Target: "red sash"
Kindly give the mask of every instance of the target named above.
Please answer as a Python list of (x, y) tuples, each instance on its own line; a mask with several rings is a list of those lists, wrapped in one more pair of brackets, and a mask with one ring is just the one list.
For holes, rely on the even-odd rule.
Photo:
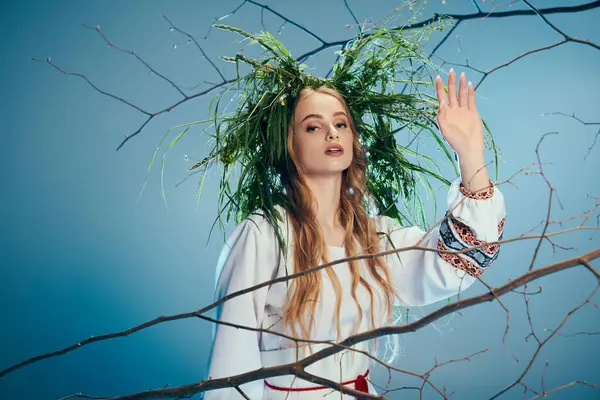
[[(366, 378), (369, 373), (369, 368), (364, 375), (358, 375), (358, 377), (352, 380), (340, 383), (343, 385), (347, 385), (354, 384), (355, 390), (360, 391), (365, 393), (369, 393), (368, 384)], [(275, 386), (268, 383), (265, 378), (264, 382), (266, 386), (274, 390), (290, 392), (309, 391), (327, 389), (332, 389), (326, 386), (317, 386), (305, 388), (288, 388)]]

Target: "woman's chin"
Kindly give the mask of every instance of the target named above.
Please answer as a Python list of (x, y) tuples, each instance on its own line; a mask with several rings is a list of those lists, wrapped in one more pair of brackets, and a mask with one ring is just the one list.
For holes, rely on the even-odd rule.
[(328, 176), (333, 177), (337, 177), (341, 175), (344, 171), (348, 169), (349, 166), (341, 166), (337, 167), (333, 167), (316, 170), (311, 171), (305, 175), (312, 176), (326, 177)]
[(330, 160), (327, 164), (323, 169), (325, 170), (341, 172), (349, 168), (350, 164), (351, 164), (351, 160), (346, 160), (341, 158), (339, 159)]

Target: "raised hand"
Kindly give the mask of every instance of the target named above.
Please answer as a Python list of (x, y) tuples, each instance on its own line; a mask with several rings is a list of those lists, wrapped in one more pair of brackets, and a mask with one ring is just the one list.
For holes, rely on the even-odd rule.
[(451, 69), (448, 78), (448, 95), (444, 90), (444, 84), (442, 78), (438, 75), (436, 79), (436, 89), (439, 106), (437, 117), (438, 125), (443, 136), (454, 150), (460, 157), (483, 156), (484, 147), (482, 122), (475, 105), (475, 96), (474, 89), (471, 83), (467, 86), (466, 77), (463, 72), (460, 77), (458, 96), (456, 90), (456, 75), (453, 69)]
[(458, 155), (463, 185), (469, 190), (474, 192), (489, 187), (490, 183), (484, 160), (484, 141), (482, 121), (475, 105), (475, 94), (471, 82), (467, 86), (465, 73), (461, 74), (459, 83), (458, 96), (456, 90), (456, 74), (452, 68), (448, 76), (448, 94), (445, 93), (443, 79), (438, 75), (436, 79), (436, 89), (439, 106), (437, 121), (441, 132), (443, 136)]

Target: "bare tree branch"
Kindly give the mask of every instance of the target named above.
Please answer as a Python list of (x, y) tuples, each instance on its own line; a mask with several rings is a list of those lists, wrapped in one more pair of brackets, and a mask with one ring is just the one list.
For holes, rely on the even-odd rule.
[(163, 18), (171, 25), (171, 29), (175, 30), (183, 34), (189, 38), (189, 40), (195, 42), (196, 46), (200, 51), (205, 59), (210, 63), (214, 70), (218, 73), (224, 83), (227, 80), (219, 69), (205, 52), (196, 39), (190, 34), (182, 30), (176, 26), (163, 14)]
[[(197, 317), (213, 309), (231, 299), (276, 283), (283, 282), (345, 262), (384, 256), (414, 250), (433, 252), (440, 254), (460, 254), (494, 244), (503, 244), (528, 239), (543, 239), (543, 235), (529, 235), (482, 244), (458, 251), (437, 249), (418, 246), (410, 246), (381, 252), (374, 254), (353, 256), (329, 262), (305, 271), (274, 279), (230, 294), (206, 307), (195, 311), (167, 316), (163, 315), (154, 319), (120, 332), (115, 332), (97, 336), (91, 336), (81, 341), (60, 350), (33, 357), (0, 371), (0, 379), (12, 372), (27, 365), (46, 359), (67, 353), (89, 344), (118, 337), (128, 336), (143, 329), (166, 322)], [(571, 260), (580, 260), (576, 264), (584, 264), (595, 276), (600, 276), (598, 272), (592, 266), (585, 263), (596, 258), (600, 253), (600, 248), (582, 256)], [(585, 229), (595, 229), (595, 227), (576, 227), (544, 235), (552, 236)], [(508, 284), (517, 287), (529, 281), (524, 278), (530, 275), (525, 274)], [(538, 270), (530, 270), (528, 274), (536, 274)], [(567, 264), (563, 269), (572, 267), (572, 264)], [(518, 283), (521, 279), (525, 279), (523, 283)], [(530, 280), (539, 277), (535, 275)], [(499, 293), (496, 289), (494, 293)]]
[[(586, 304), (590, 302), (590, 300), (600, 287), (600, 278), (597, 285), (587, 298), (586, 300), (570, 311), (560, 324), (551, 333), (546, 339), (542, 340), (534, 333), (533, 326), (531, 325), (532, 332), (531, 335), (536, 339), (538, 346), (530, 360), (530, 361), (519, 377), (511, 384), (491, 397), (490, 400), (497, 398), (511, 389), (518, 384), (525, 385), (522, 380), (531, 368), (538, 355), (539, 355), (543, 346), (562, 328), (569, 318), (571, 316), (582, 307)], [(589, 261), (585, 259), (580, 260), (580, 264)], [(542, 394), (545, 392), (542, 379)], [(528, 317), (531, 322), (529, 311), (528, 307)], [(600, 254), (600, 249), (598, 249), (598, 254)]]
[[(584, 125), (588, 126), (599, 125), (600, 127), (600, 122), (587, 122), (575, 116), (575, 113), (571, 114), (571, 115), (561, 112), (552, 112), (550, 113), (543, 113), (542, 116), (562, 115), (565, 116), (572, 118)], [(583, 159), (585, 161), (591, 152), (593, 148), (594, 148), (599, 136), (600, 136), (600, 128), (599, 128), (594, 137), (593, 143), (588, 148), (588, 150), (586, 154)]]
[[(551, 7), (542, 9), (516, 10), (488, 13), (478, 11), (477, 13), (456, 15), (452, 14), (444, 14), (443, 17), (450, 17), (457, 21), (457, 25), (453, 26), (432, 52), (430, 58), (434, 54), (461, 22), (481, 18), (503, 18), (526, 15), (546, 15), (558, 13), (573, 13), (585, 11), (600, 7), (600, 0), (581, 5), (561, 7)], [(209, 88), (192, 95), (186, 95), (181, 92), (178, 86), (169, 81), (184, 98), (164, 109), (151, 113), (119, 97), (104, 91), (93, 85), (84, 74), (66, 72), (50, 61), (50, 58), (43, 60), (32, 58), (35, 62), (46, 62), (64, 74), (78, 76), (84, 79), (97, 91), (102, 94), (120, 101), (149, 116), (135, 132), (125, 135), (125, 139), (117, 147), (117, 151), (128, 141), (142, 131), (152, 118), (169, 111), (190, 100), (201, 97), (229, 83), (234, 83), (235, 79), (226, 80)], [(328, 42), (296, 22), (284, 16), (267, 5), (263, 5), (252, 0), (246, 0), (229, 14), (215, 19), (215, 21), (220, 21), (236, 13), (245, 3), (250, 3), (277, 16), (320, 42), (320, 46), (299, 56), (297, 60), (302, 62), (312, 56), (317, 54), (326, 49), (334, 47), (344, 47), (350, 40), (344, 40)], [(570, 41), (586, 44), (598, 48), (596, 44), (584, 40), (573, 38), (565, 34), (566, 39), (560, 42), (524, 53), (508, 62), (500, 65), (486, 72), (480, 71), (484, 76), (475, 86), (476, 89), (481, 85), (485, 78), (495, 71), (512, 63), (521, 58), (539, 51), (552, 48)], [(433, 17), (406, 27), (407, 30), (420, 28), (440, 19), (441, 15), (435, 13)], [(150, 66), (136, 54), (131, 51), (142, 63), (152, 70)], [(97, 27), (98, 32), (110, 44)], [(465, 67), (472, 68), (470, 65)]]
[[(551, 393), (576, 385), (597, 389), (599, 385), (578, 380), (547, 390), (546, 372), (550, 362), (545, 362), (540, 379), (540, 391), (524, 383), (524, 379), (531, 370), (543, 347), (555, 336), (597, 336), (600, 332), (578, 332), (566, 334), (559, 333), (571, 316), (587, 304), (599, 308), (592, 300), (600, 285), (600, 273), (590, 262), (600, 257), (600, 248), (541, 268), (533, 269), (543, 242), (550, 243), (555, 254), (556, 249), (569, 250), (573, 248), (556, 244), (553, 237), (575, 231), (600, 230), (600, 215), (596, 215), (596, 226), (586, 226), (587, 222), (600, 206), (600, 198), (594, 197), (596, 204), (587, 211), (557, 221), (550, 219), (554, 195), (562, 207), (555, 188), (545, 176), (539, 152), (541, 143), (547, 136), (558, 132), (543, 134), (536, 148), (537, 162), (518, 171), (504, 182), (518, 188), (512, 180), (518, 174), (541, 175), (550, 191), (545, 218), (530, 231), (513, 238), (486, 243), (460, 251), (449, 251), (420, 247), (421, 240), (416, 245), (370, 255), (361, 254), (324, 264), (306, 271), (273, 280), (233, 293), (210, 305), (195, 311), (167, 316), (163, 315), (123, 331), (90, 337), (65, 348), (33, 357), (0, 371), (0, 379), (21, 368), (34, 363), (68, 353), (89, 344), (119, 337), (123, 337), (161, 323), (190, 318), (196, 318), (233, 327), (280, 336), (300, 344), (313, 343), (329, 346), (295, 363), (261, 369), (230, 377), (197, 382), (186, 385), (139, 392), (110, 398), (115, 399), (186, 398), (205, 391), (231, 387), (245, 398), (249, 398), (240, 387), (244, 383), (276, 376), (291, 375), (332, 389), (339, 392), (371, 399), (385, 399), (387, 394), (405, 390), (418, 390), (422, 398), (425, 387), (429, 387), (446, 400), (454, 394), (444, 386), (438, 387), (430, 378), (433, 371), (443, 366), (468, 361), (487, 352), (487, 348), (464, 357), (438, 363), (437, 359), (432, 367), (422, 373), (415, 372), (391, 366), (368, 353), (351, 348), (355, 344), (389, 335), (400, 335), (418, 330), (446, 316), (485, 302), (497, 302), (506, 314), (506, 326), (502, 339), (503, 346), (516, 361), (516, 356), (509, 350), (505, 340), (509, 330), (509, 309), (499, 298), (507, 293), (518, 293), (523, 296), (529, 332), (525, 339), (536, 343), (536, 349), (516, 380), (492, 396), (498, 398), (518, 385), (524, 388), (524, 395), (531, 392), (535, 398), (546, 397)], [(493, 287), (478, 277), (487, 290), (484, 294), (464, 299), (459, 296), (458, 300), (442, 307), (413, 322), (376, 329), (349, 337), (341, 342), (299, 339), (274, 331), (222, 322), (202, 314), (236, 297), (275, 283), (286, 281), (338, 264), (354, 260), (360, 260), (414, 250), (433, 251), (439, 254), (458, 254), (491, 245), (504, 244), (531, 239), (537, 241), (527, 272), (499, 287)], [(560, 41), (527, 51), (486, 71), (471, 66), (468, 57), (465, 64), (452, 63), (442, 59), (443, 63), (469, 68), (483, 74), (475, 89), (491, 74), (527, 56), (571, 42), (599, 49), (599, 45), (591, 41), (570, 36), (547, 19), (548, 14), (575, 13), (600, 8), (600, 0), (574, 6), (537, 8), (527, 0), (520, 0), (528, 9), (499, 11), (503, 7), (518, 1), (495, 5), (491, 11), (483, 11), (475, 0), (470, 1), (476, 12), (468, 14), (434, 14), (431, 18), (401, 27), (405, 30), (417, 29), (436, 22), (441, 18), (451, 18), (456, 21), (430, 53), (432, 58), (463, 22), (496, 18), (509, 18), (519, 16), (538, 16), (548, 28), (564, 37)], [(528, 284), (539, 279), (575, 267), (583, 267), (595, 277), (598, 283), (586, 300), (571, 309), (556, 327), (543, 329), (547, 337), (535, 331), (530, 305), (531, 297), (542, 292), (541, 286), (536, 290), (528, 290)], [(305, 367), (344, 350), (361, 353), (387, 369), (389, 375), (393, 371), (420, 379), (420, 386), (404, 386), (391, 389), (384, 388), (381, 397), (356, 391), (333, 381), (309, 374)], [(193, 35), (177, 27), (163, 14), (170, 27), (188, 38), (187, 43), (193, 42), (222, 80), (218, 83), (205, 81), (210, 87), (189, 96), (169, 78), (159, 73), (134, 51), (120, 48), (107, 39), (98, 26), (94, 28), (84, 25), (86, 29), (95, 30), (110, 47), (133, 56), (154, 74), (170, 84), (182, 98), (168, 107), (155, 112), (150, 112), (112, 93), (102, 90), (81, 73), (67, 72), (52, 62), (51, 57), (44, 60), (32, 58), (33, 61), (46, 63), (65, 75), (79, 76), (96, 91), (135, 109), (147, 117), (140, 127), (119, 144), (117, 151), (130, 139), (140, 133), (152, 119), (190, 100), (201, 97), (236, 81), (227, 78), (205, 52)], [(344, 48), (350, 40), (329, 41), (270, 7), (252, 0), (244, 0), (231, 12), (214, 20), (221, 21), (233, 15), (247, 3), (260, 9), (260, 23), (265, 31), (264, 12), (281, 19), (280, 32), (288, 23), (319, 43), (316, 47), (296, 58), (300, 63), (327, 49)], [(360, 24), (348, 1), (344, 0), (344, 5), (360, 34), (371, 21)], [(585, 125), (600, 125), (600, 122), (585, 122), (573, 114), (555, 112), (542, 115), (562, 115), (570, 117)], [(81, 398), (108, 399), (76, 392), (62, 399)], [(563, 224), (581, 218), (581, 222), (575, 227), (565, 228)], [(584, 158), (588, 157), (600, 134), (599, 129)], [(561, 230), (550, 232), (550, 226), (559, 225)], [(426, 231), (427, 236), (443, 219)], [(212, 29), (212, 25), (203, 39), (207, 40)], [(534, 165), (538, 165), (539, 171), (529, 171)], [(540, 227), (541, 234), (529, 234)], [(393, 133), (404, 129), (400, 126)]]
[[(371, 399), (381, 399), (385, 398), (359, 392), (355, 392), (334, 382), (308, 374), (304, 370), (307, 366), (341, 351), (342, 347), (333, 345), (296, 362), (274, 367), (266, 367), (246, 373), (229, 377), (210, 380), (166, 389), (145, 391), (111, 398), (111, 400), (136, 400), (158, 398), (169, 398), (193, 394), (205, 391), (237, 386), (250, 382), (283, 375), (293, 375), (336, 390), (344, 390), (345, 393), (357, 395)], [(403, 325), (393, 326), (388, 326), (351, 336), (339, 343), (343, 346), (350, 347), (358, 343), (386, 335), (394, 335), (417, 331), (446, 315), (486, 302), (493, 301), (496, 296), (501, 296), (510, 292), (514, 289), (541, 278), (582, 264), (591, 261), (600, 257), (600, 248), (588, 253), (531, 271), (506, 284), (486, 293), (446, 305), (414, 322)], [(496, 398), (517, 384), (530, 368), (541, 347), (555, 335), (551, 334), (544, 340), (540, 344), (533, 358), (517, 381), (491, 398)], [(600, 286), (596, 287), (586, 301), (571, 310), (554, 332), (561, 328), (572, 314), (586, 304)], [(6, 375), (3, 370), (0, 376)]]

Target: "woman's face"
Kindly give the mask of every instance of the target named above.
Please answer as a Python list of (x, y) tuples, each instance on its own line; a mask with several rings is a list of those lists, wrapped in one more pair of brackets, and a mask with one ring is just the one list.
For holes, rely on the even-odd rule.
[(350, 120), (344, 107), (340, 101), (329, 94), (306, 90), (302, 93), (295, 110), (295, 117), (293, 122), (293, 145), (296, 156), (297, 167), (306, 175), (324, 175), (339, 174), (350, 166), (353, 158), (353, 133), (350, 127)]

